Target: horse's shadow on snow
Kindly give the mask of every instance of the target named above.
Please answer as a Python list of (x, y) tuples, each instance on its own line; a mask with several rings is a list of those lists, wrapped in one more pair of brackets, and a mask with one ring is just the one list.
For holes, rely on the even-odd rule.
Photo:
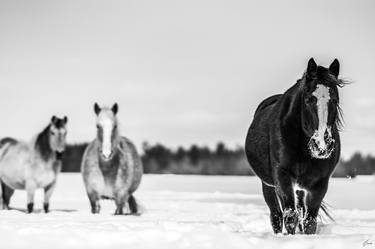
[[(73, 212), (77, 212), (77, 210), (75, 209), (52, 209), (47, 213), (62, 212), (69, 213)], [(13, 210), (25, 213), (28, 213), (26, 208), (10, 207), (9, 206), (9, 210)], [(34, 209), (33, 213), (45, 213), (43, 209)]]

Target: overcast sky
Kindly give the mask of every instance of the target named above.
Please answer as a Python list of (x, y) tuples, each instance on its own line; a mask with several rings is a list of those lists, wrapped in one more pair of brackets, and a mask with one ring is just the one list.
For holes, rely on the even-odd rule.
[(375, 153), (375, 74), (375, 0), (302, 1), (196, 0), (183, 1), (169, 0), (100, 1), (94, 0), (46, 1), (36, 0), (0, 0), (0, 136), (12, 136), (28, 140), (46, 125), (53, 114), (69, 116), (69, 142), (79, 142), (91, 140), (95, 135), (94, 101), (108, 105), (118, 101), (120, 109), (119, 114), (122, 133), (140, 145), (142, 141), (161, 142), (170, 146), (197, 144), (213, 146), (217, 141), (223, 141), (232, 146), (243, 144), (254, 110), (261, 100), (273, 94), (283, 92), (301, 76), (310, 57), (314, 57), (318, 63), (327, 67), (336, 56), (341, 62), (341, 76), (355, 83), (340, 90), (346, 125), (342, 133), (343, 153), (345, 157), (358, 150)]

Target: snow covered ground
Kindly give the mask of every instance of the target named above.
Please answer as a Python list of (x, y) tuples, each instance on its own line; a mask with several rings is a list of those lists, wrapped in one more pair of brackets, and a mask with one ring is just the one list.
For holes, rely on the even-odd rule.
[(42, 194), (38, 192), (36, 203), (36, 212), (32, 214), (25, 214), (25, 192), (17, 191), (10, 205), (16, 209), (8, 211), (0, 211), (0, 249), (19, 248), (36, 248), (40, 249), (63, 248), (107, 248), (138, 249), (159, 248), (188, 249), (213, 248), (217, 249), (254, 248), (289, 248), (375, 248), (375, 177), (363, 177), (352, 180), (348, 179), (332, 179), (326, 200), (331, 206), (336, 222), (328, 221), (319, 225), (319, 234), (310, 236), (302, 235), (289, 236), (281, 235), (276, 236), (272, 233), (268, 218), (268, 210), (261, 195), (259, 179), (252, 177), (181, 176), (165, 175), (145, 175), (140, 189), (135, 195), (142, 207), (143, 214), (139, 216), (113, 216), (114, 204), (110, 201), (103, 201), (101, 215), (91, 215), (80, 174), (61, 174), (51, 202), (51, 212), (47, 214), (41, 212)]

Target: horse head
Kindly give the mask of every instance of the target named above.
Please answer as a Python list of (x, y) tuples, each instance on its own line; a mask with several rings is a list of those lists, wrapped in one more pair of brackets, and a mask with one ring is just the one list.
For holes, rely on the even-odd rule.
[(316, 64), (313, 58), (311, 58), (308, 63), (307, 69), (302, 79), (302, 106), (301, 110), (302, 128), (304, 133), (309, 139), (307, 146), (310, 154), (313, 158), (322, 159), (330, 158), (335, 148), (335, 140), (332, 134), (332, 130), (337, 128), (340, 123), (341, 114), (340, 110), (338, 88), (342, 86), (343, 82), (338, 79), (340, 66), (339, 62), (336, 58), (328, 68), (323, 67)]
[(63, 118), (59, 118), (55, 116), (51, 117), (51, 122), (49, 126), (49, 140), (50, 146), (52, 150), (59, 154), (61, 154), (64, 152), (66, 144), (66, 137), (67, 131), (66, 126), (68, 119), (65, 115)]
[(94, 105), (94, 110), (97, 117), (96, 119), (97, 133), (97, 138), (100, 144), (99, 149), (100, 155), (103, 160), (109, 160), (113, 157), (115, 149), (117, 148), (119, 140), (118, 137), (118, 129), (117, 125), (118, 123), (116, 115), (118, 111), (118, 105), (116, 102), (111, 108), (105, 107), (100, 107), (96, 102)]

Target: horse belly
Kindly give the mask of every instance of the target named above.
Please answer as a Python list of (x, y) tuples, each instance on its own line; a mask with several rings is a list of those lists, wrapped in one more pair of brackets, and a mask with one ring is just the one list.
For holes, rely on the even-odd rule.
[(135, 168), (133, 174), (133, 176), (132, 183), (129, 189), (129, 193), (131, 194), (136, 191), (139, 186), (140, 185), (143, 173), (143, 167), (141, 163), (139, 163)]
[(3, 182), (8, 186), (14, 189), (24, 189), (26, 180), (26, 167), (30, 166), (31, 160), (30, 155), (21, 151), (17, 149), (15, 150), (9, 150), (7, 154), (2, 157), (0, 164), (0, 177)]
[(251, 168), (256, 175), (264, 182), (268, 185), (273, 185), (272, 171), (270, 167), (269, 156), (269, 148), (268, 143), (269, 145), (268, 137), (265, 133), (261, 132), (257, 132), (257, 130), (250, 128), (247, 136), (245, 148), (247, 158)]

